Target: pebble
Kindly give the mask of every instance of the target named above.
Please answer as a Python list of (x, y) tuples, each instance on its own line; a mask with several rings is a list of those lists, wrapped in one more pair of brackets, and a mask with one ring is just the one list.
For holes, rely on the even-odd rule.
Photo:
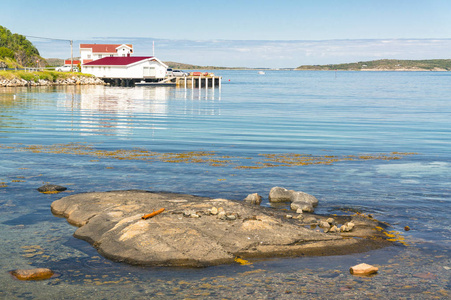
[(216, 207), (212, 207), (210, 210), (210, 214), (213, 215), (217, 215), (218, 213), (218, 209)]
[(229, 214), (231, 215), (226, 215), (227, 220), (236, 220), (236, 218), (237, 218), (235, 214)]
[(220, 211), (217, 216), (219, 219), (224, 220), (226, 219), (226, 213), (224, 211)]
[(329, 218), (325, 221), (327, 222), (331, 225), (335, 225), (335, 219), (333, 218)]

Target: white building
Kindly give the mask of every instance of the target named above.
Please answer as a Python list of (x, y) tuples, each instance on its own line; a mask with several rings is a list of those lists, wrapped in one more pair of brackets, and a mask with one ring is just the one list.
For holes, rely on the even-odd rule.
[(80, 44), (81, 65), (92, 61), (106, 57), (111, 57), (120, 56), (124, 57), (129, 56), (133, 53), (133, 46), (130, 44)]
[(168, 66), (155, 57), (151, 56), (142, 57), (132, 56), (114, 56), (110, 57), (106, 57), (82, 64), (82, 72), (93, 75), (100, 78), (136, 79), (160, 79), (165, 77)]

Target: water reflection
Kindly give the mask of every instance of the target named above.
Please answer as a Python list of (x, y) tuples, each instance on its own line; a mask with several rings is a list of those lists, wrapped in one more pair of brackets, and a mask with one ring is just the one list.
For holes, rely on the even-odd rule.
[(92, 86), (87, 86), (80, 89), (75, 89), (71, 92), (65, 91), (63, 106), (72, 110), (77, 109), (84, 111), (92, 111), (108, 113), (148, 113), (162, 115), (167, 115), (175, 113), (207, 115), (220, 115), (220, 110), (219, 103), (221, 100), (221, 91), (217, 89), (190, 89), (167, 87), (160, 86), (154, 87), (138, 87), (130, 88), (114, 87)]
[(155, 130), (165, 130), (171, 127), (176, 119), (183, 117), (208, 116), (217, 116), (221, 114), (220, 102), (221, 98), (221, 90), (209, 89), (190, 89), (167, 87), (137, 87), (131, 88), (95, 86), (84, 86), (65, 91), (58, 95), (57, 107), (70, 112), (71, 130), (77, 130), (82, 135), (100, 134), (105, 135), (128, 135), (143, 130), (151, 130), (152, 136)]

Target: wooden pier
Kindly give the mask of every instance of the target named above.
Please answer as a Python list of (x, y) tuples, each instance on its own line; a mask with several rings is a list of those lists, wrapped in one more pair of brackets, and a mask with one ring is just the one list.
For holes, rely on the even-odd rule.
[(101, 78), (110, 85), (115, 86), (131, 87), (136, 86), (172, 86), (184, 88), (221, 88), (221, 83), (222, 77), (218, 76), (214, 76), (212, 73), (207, 75), (203, 75), (197, 76), (193, 75), (181, 77), (169, 77), (163, 80), (136, 79), (137, 78)]
[(210, 87), (214, 88), (217, 87), (221, 88), (221, 83), (222, 77), (218, 76), (214, 76), (209, 75), (205, 76), (193, 76), (177, 77), (175, 78), (175, 82), (177, 87), (192, 88), (206, 88)]

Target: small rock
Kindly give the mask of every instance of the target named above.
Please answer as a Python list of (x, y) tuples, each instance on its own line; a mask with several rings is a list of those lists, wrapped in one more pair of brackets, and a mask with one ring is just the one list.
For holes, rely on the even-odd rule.
[(328, 229), (331, 227), (329, 223), (325, 221), (320, 221), (319, 223), (319, 227), (323, 228)]
[(354, 266), (350, 268), (350, 273), (354, 275), (368, 275), (373, 274), (378, 272), (378, 268), (371, 265), (365, 263), (361, 263), (361, 264)]
[(410, 229), (410, 227), (409, 226), (405, 226), (404, 229), (405, 231), (409, 231)]
[(67, 188), (62, 186), (51, 184), (45, 184), (37, 189), (39, 192), (44, 193), (58, 193), (67, 190)]
[(210, 214), (213, 215), (217, 215), (218, 213), (218, 209), (216, 207), (212, 207), (210, 210)]
[(340, 232), (348, 232), (349, 230), (346, 225), (342, 225), (339, 229)]
[(355, 224), (351, 222), (347, 222), (346, 224), (348, 231), (352, 231), (355, 225)]
[(191, 213), (189, 217), (192, 218), (200, 218), (200, 215), (196, 213)]
[(243, 201), (249, 204), (258, 205), (260, 205), (262, 201), (262, 197), (257, 193), (252, 193), (254, 194), (249, 194)]
[(334, 233), (339, 232), (339, 230), (337, 226), (335, 225), (333, 225), (329, 230), (328, 232)]
[(304, 218), (304, 222), (310, 224), (317, 224), (318, 221), (317, 220), (315, 217), (311, 216), (312, 217), (308, 217)]
[(300, 191), (294, 192), (296, 191), (292, 191), (291, 202), (300, 202), (309, 203), (314, 207), (316, 207), (317, 206), (319, 202), (317, 198), (312, 195)]
[(224, 211), (220, 211), (217, 216), (219, 219), (224, 220), (226, 219), (226, 213)]
[(333, 218), (329, 218), (325, 221), (328, 222), (331, 226), (334, 225), (335, 225), (335, 220)]
[(296, 211), (300, 209), (303, 212), (313, 213), (314, 211), (314, 209), (311, 203), (306, 202), (302, 202), (296, 201), (297, 202), (292, 202), (290, 206), (291, 210), (296, 210)]
[(274, 187), (270, 190), (269, 197), (269, 202), (287, 202), (291, 201), (292, 192), (284, 188), (280, 187)]
[(236, 220), (236, 218), (237, 218), (235, 214), (229, 214), (231, 215), (226, 215), (226, 219), (229, 220)]
[(34, 269), (18, 269), (10, 272), (13, 276), (20, 280), (43, 280), (51, 278), (54, 274), (55, 273), (51, 270), (46, 268), (38, 268)]
[(289, 214), (288, 213), (285, 217), (288, 219), (292, 219), (293, 217), (293, 215)]
[(314, 208), (311, 204), (307, 203), (309, 204), (303, 204), (305, 205), (301, 206), (301, 208), (303, 212), (312, 213), (314, 212)]
[(296, 211), (296, 213), (301, 214), (303, 213), (302, 209), (300, 208), (299, 207)]

